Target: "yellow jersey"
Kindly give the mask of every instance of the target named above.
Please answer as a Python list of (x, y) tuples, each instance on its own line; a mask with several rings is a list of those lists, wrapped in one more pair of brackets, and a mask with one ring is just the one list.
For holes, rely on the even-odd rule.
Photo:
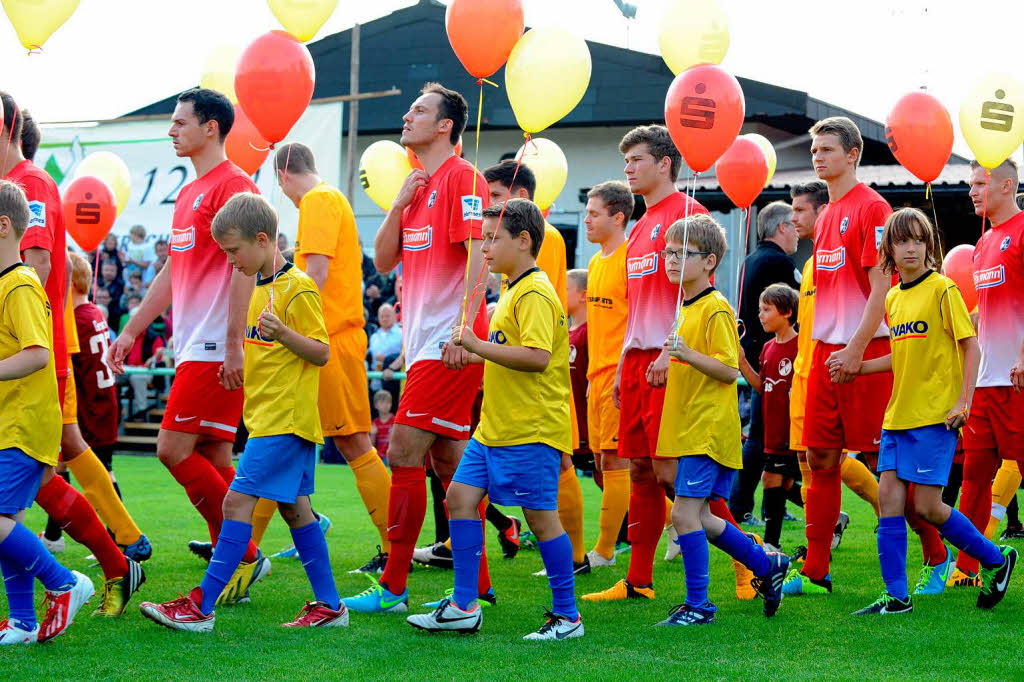
[[(673, 358), (670, 363), (656, 456), (663, 457), (706, 455), (723, 466), (735, 469), (742, 468), (741, 435), (736, 382), (724, 383), (708, 376), (689, 365)], [(740, 348), (736, 322), (732, 309), (725, 297), (712, 286), (684, 303), (677, 335), (692, 350), (717, 360), (730, 367), (738, 369)]]
[(0, 273), (0, 360), (10, 358), (26, 348), (41, 347), (49, 350), (49, 360), (46, 367), (20, 379), (0, 381), (0, 449), (16, 448), (38, 461), (51, 466), (57, 465), (62, 426), (61, 406), (59, 402), (53, 350), (52, 313), (44, 288), (34, 270), (19, 262)]
[(815, 342), (812, 337), (814, 314), (814, 298), (815, 294), (814, 275), (814, 258), (810, 257), (806, 262), (803, 269), (800, 286), (797, 321), (799, 330), (796, 359), (794, 363), (794, 374), (805, 378), (809, 375)]
[[(76, 354), (80, 352), (80, 346), (77, 331), (77, 325), (75, 321), (74, 308), (70, 295), (68, 296), (65, 304), (64, 315), (64, 323), (66, 344), (68, 355)], [(71, 364), (69, 361), (68, 365), (70, 368)]]
[(604, 371), (616, 369), (622, 352), (628, 312), (626, 259), (627, 245), (625, 241), (611, 254), (606, 256), (600, 251), (592, 256), (588, 266), (587, 291), (587, 325), (589, 364), (587, 375), (589, 379)]
[(959, 401), (963, 382), (963, 360), (957, 342), (976, 335), (961, 293), (954, 282), (941, 274), (931, 271), (914, 282), (899, 284), (888, 292), (886, 298), (886, 311), (892, 351), (893, 388), (883, 421), (883, 429), (902, 430), (943, 423), (948, 413)]
[(317, 403), (320, 368), (302, 359), (278, 342), (266, 338), (260, 334), (259, 319), (262, 312), (269, 309), (271, 293), (273, 289), (273, 313), (282, 323), (301, 335), (328, 343), (320, 295), (313, 279), (291, 264), (286, 264), (275, 277), (259, 278), (249, 303), (245, 341), (244, 388), (245, 394), (243, 419), (251, 437), (293, 434), (318, 444), (323, 441)]
[(487, 446), (498, 447), (534, 443), (544, 443), (562, 452), (572, 452), (568, 335), (566, 317), (548, 277), (537, 268), (533, 268), (511, 283), (499, 300), (490, 321), (488, 341), (502, 345), (525, 346), (549, 351), (551, 355), (547, 368), (541, 372), (526, 372), (510, 369), (490, 361), (485, 362), (481, 419), (473, 438)]
[[(556, 228), (545, 222), (545, 235), (536, 259), (536, 266), (547, 275), (549, 280), (553, 286), (563, 310), (567, 310), (567, 265), (566, 248), (564, 239)], [(508, 285), (508, 278), (502, 274), (501, 293), (506, 292)]]
[(348, 328), (364, 326), (361, 284), (362, 280), (362, 256), (354, 214), (348, 201), (338, 189), (322, 182), (306, 193), (300, 201), (298, 228), (295, 244), (295, 264), (305, 273), (308, 255), (322, 255), (328, 257), (328, 271), (321, 296), (324, 320), (328, 334), (333, 335)]

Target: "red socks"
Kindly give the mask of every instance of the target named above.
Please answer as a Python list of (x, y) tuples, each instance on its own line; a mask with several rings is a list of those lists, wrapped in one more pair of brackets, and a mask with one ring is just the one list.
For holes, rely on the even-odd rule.
[(947, 551), (940, 534), (934, 526), (916, 513), (914, 506), (914, 490), (915, 486), (912, 482), (908, 486), (905, 507), (905, 517), (910, 528), (918, 535), (922, 545), (923, 560), (926, 565), (935, 566), (941, 563), (946, 559)]
[(214, 468), (218, 474), (224, 481), (227, 486), (230, 486), (233, 481), (235, 474), (235, 469), (233, 466), (223, 467), (215, 466)]
[[(992, 493), (992, 482), (1001, 461), (995, 449), (981, 449), (965, 451), (963, 481), (959, 509), (981, 533), (985, 532), (991, 515)], [(956, 568), (965, 573), (977, 574), (979, 570), (979, 562), (961, 550), (958, 554)]]
[(653, 579), (653, 567), (656, 549), (665, 525), (665, 493), (659, 482), (652, 480), (632, 482), (628, 515), (629, 523), (628, 534), (631, 545), (630, 563), (626, 579), (631, 585), (638, 586), (652, 585)]
[(427, 497), (425, 468), (421, 466), (411, 467), (393, 466), (389, 500), (387, 536), (391, 543), (389, 556), (383, 573), (379, 582), (394, 594), (401, 594), (406, 590), (409, 568), (415, 547), (425, 516), (427, 504)]
[(743, 532), (730, 511), (727, 502), (721, 498), (709, 499), (709, 509), (711, 513), (727, 522)]
[(829, 571), (831, 543), (840, 511), (842, 487), (840, 466), (824, 469), (815, 469), (807, 495), (805, 507), (806, 522), (807, 554), (802, 574), (813, 579), (823, 579)]
[(128, 573), (127, 560), (108, 533), (92, 507), (85, 497), (60, 477), (55, 475), (47, 484), (41, 487), (35, 500), (49, 516), (57, 521), (71, 538), (88, 548), (96, 557), (107, 580), (123, 577)]
[[(482, 549), (478, 577), (478, 594), (484, 594), (488, 592), (492, 586), (487, 559), (486, 546), (486, 540)], [(486, 511), (489, 501), (486, 495), (477, 508), (481, 518), (481, 524), (486, 536)], [(440, 478), (442, 486), (446, 493), (451, 483), (451, 478)], [(445, 516), (450, 518), (446, 502), (445, 505)]]

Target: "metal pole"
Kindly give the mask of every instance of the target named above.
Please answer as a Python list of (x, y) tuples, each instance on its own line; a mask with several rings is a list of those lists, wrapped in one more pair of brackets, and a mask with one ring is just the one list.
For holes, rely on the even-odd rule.
[[(355, 156), (357, 147), (359, 100), (354, 98), (349, 104), (348, 140), (346, 159), (347, 196), (351, 201), (355, 195), (356, 165)], [(351, 39), (352, 40), (350, 66), (350, 95), (357, 95), (359, 91), (360, 45), (360, 23), (355, 23), (352, 28)]]

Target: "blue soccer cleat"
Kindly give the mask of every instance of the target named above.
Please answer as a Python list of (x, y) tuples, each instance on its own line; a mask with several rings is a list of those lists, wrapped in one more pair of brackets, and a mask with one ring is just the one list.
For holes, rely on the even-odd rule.
[(367, 576), (373, 584), (360, 594), (341, 600), (350, 611), (362, 613), (400, 613), (408, 610), (408, 588), (399, 595), (390, 592), (373, 577)]
[[(316, 512), (320, 527), (325, 536), (332, 529), (333, 525), (329, 518), (322, 513)], [(271, 558), (299, 558), (296, 548), (293, 545), (281, 551), (271, 555)]]
[(684, 604), (677, 605), (671, 609), (668, 618), (656, 624), (658, 626), (683, 626), (706, 625), (713, 623), (715, 619), (715, 614), (718, 608), (713, 604), (707, 601), (702, 607), (695, 607)]
[(953, 563), (952, 553), (946, 547), (946, 556), (942, 563), (932, 566), (925, 564), (922, 569), (920, 576), (913, 594), (916, 595), (934, 595), (943, 594), (952, 569)]
[(790, 570), (788, 575), (782, 585), (782, 594), (786, 596), (805, 595), (819, 595), (830, 594), (832, 591), (832, 582), (830, 573), (820, 580), (812, 579), (802, 574), (799, 570), (794, 568)]
[(123, 547), (122, 550), (126, 557), (139, 563), (147, 561), (152, 555), (152, 547), (150, 542), (145, 534), (140, 534), (140, 538), (130, 545)]

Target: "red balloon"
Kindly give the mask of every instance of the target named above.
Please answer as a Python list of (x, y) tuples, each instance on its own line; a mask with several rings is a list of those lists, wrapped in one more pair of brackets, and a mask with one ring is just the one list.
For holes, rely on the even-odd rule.
[(672, 138), (690, 169), (696, 172), (702, 172), (710, 168), (729, 147), (739, 134), (744, 118), (745, 106), (743, 93), (737, 79), (716, 65), (699, 65), (685, 70), (674, 79), (667, 93), (665, 103), (665, 120)]
[(456, 55), (469, 73), (477, 78), (485, 78), (494, 74), (507, 60), (513, 48), (524, 32), (524, 14), (521, 0), (453, 0), (447, 9), (445, 21), (448, 38)]
[(925, 183), (932, 182), (938, 177), (950, 157), (954, 141), (953, 125), (949, 113), (937, 98), (924, 92), (912, 92), (902, 97), (893, 108), (886, 120), (886, 138), (890, 149), (899, 163)]
[(716, 168), (717, 179), (722, 190), (738, 208), (749, 208), (764, 188), (768, 175), (768, 163), (764, 151), (757, 143), (749, 139), (737, 138), (724, 154), (718, 160)]
[(263, 138), (272, 143), (282, 141), (310, 103), (315, 83), (315, 72), (313, 60), (307, 48), (292, 35), (284, 31), (274, 30), (259, 37), (248, 46), (240, 57), (236, 68), (234, 84), (239, 103)]
[(71, 182), (62, 194), (62, 203), (66, 229), (80, 248), (87, 252), (94, 251), (103, 241), (112, 227), (117, 216), (117, 203), (114, 193), (107, 183), (95, 176), (81, 176)]
[[(411, 167), (415, 169), (423, 170), (423, 167), (414, 151), (410, 148), (406, 147), (406, 151)], [(463, 150), (463, 144), (461, 138), (454, 148), (455, 155), (461, 157)]]
[(228, 159), (240, 167), (249, 175), (253, 175), (262, 165), (269, 153), (269, 142), (263, 138), (240, 106), (236, 105), (234, 123), (225, 141), (225, 149)]
[(974, 253), (974, 247), (967, 244), (962, 244), (953, 248), (947, 253), (943, 262), (943, 273), (957, 284), (960, 290), (968, 311), (974, 311), (978, 301), (978, 296), (974, 280), (975, 269), (973, 261)]

